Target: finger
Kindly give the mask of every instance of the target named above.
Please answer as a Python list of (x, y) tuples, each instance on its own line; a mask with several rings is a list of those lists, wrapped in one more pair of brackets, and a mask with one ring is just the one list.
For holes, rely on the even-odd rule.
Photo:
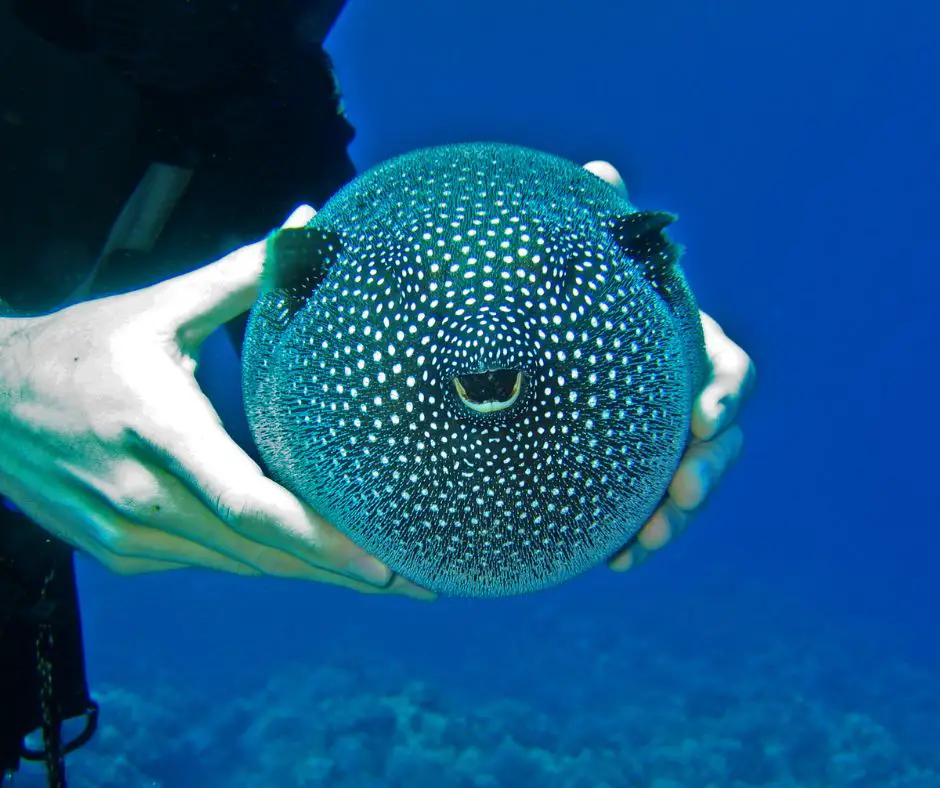
[(675, 501), (667, 497), (647, 523), (643, 527), (637, 537), (637, 543), (647, 551), (652, 552), (660, 549), (666, 545), (683, 531), (688, 523), (689, 513), (677, 505)]
[[(360, 593), (398, 595), (421, 601), (435, 601), (436, 595), (398, 576), (383, 589), (336, 573), (309, 566), (295, 559), (296, 569), (279, 568), (275, 573), (265, 572), (237, 561), (227, 559), (193, 543), (189, 543), (164, 532), (141, 527), (127, 521), (113, 520), (106, 525), (100, 524), (86, 532), (95, 537), (86, 542), (83, 551), (110, 570), (122, 575), (134, 575), (183, 568), (199, 568), (221, 571), (242, 576), (260, 576), (264, 574), (274, 574), (283, 578), (304, 580), (338, 586)], [(175, 554), (179, 561), (171, 560)]]
[[(99, 480), (87, 491), (81, 509), (87, 522), (83, 528), (82, 549), (113, 571), (123, 574), (182, 567), (210, 569), (247, 576), (268, 575), (337, 585), (362, 593), (386, 593), (407, 596), (424, 601), (435, 599), (434, 595), (402, 578), (397, 578), (383, 588), (312, 566), (291, 555), (251, 541), (235, 533), (216, 517), (178, 480), (168, 475), (137, 469), (137, 481), (129, 481), (129, 473), (125, 472), (119, 488)], [(145, 488), (144, 476), (151, 480), (152, 491)], [(242, 556), (244, 560), (230, 559), (229, 555)], [(115, 502), (128, 501), (117, 509)]]
[(670, 486), (667, 497), (631, 543), (609, 561), (609, 567), (615, 571), (622, 572), (634, 568), (647, 559), (651, 553), (659, 550), (671, 542), (687, 528), (692, 514), (704, 504), (714, 487), (730, 466), (739, 457), (743, 444), (743, 431), (735, 424), (712, 441), (692, 444), (684, 456)]
[(699, 509), (705, 502), (712, 491), (732, 463), (737, 460), (743, 447), (743, 432), (737, 424), (731, 427), (710, 441), (693, 443), (686, 452), (674, 476), (669, 488), (669, 496), (679, 507), (688, 512)]
[[(160, 555), (162, 547), (173, 540), (163, 539), (167, 534), (146, 529), (130, 523), (115, 523), (108, 528), (123, 534), (120, 540), (90, 540), (88, 546), (79, 549), (110, 570), (122, 575), (134, 575), (188, 568), (203, 568), (246, 576), (261, 576), (263, 572), (236, 561), (219, 561), (207, 551), (208, 555), (200, 555), (199, 545), (190, 545), (179, 553), (182, 559), (178, 562), (152, 557), (138, 557), (137, 553), (152, 556)], [(401, 577), (396, 577), (384, 589), (335, 573), (300, 564), (296, 573), (284, 572), (278, 576), (333, 585), (366, 594), (396, 595), (427, 602), (436, 600), (437, 595), (420, 587)], [(172, 547), (166, 554), (172, 554)]]
[(125, 519), (113, 518), (106, 520), (102, 519), (88, 530), (84, 549), (109, 569), (120, 574), (125, 574), (160, 571), (173, 568), (201, 568), (248, 576), (258, 576), (263, 573), (255, 568), (172, 534), (139, 526)]
[(316, 214), (315, 210), (312, 206), (305, 204), (301, 204), (295, 208), (281, 226), (286, 229), (291, 228), (295, 229), (304, 227), (311, 221)]
[[(177, 477), (159, 468), (149, 468), (135, 462), (118, 465), (110, 479), (89, 477), (77, 468), (73, 475), (83, 480), (95, 498), (89, 505), (108, 509), (98, 517), (102, 522), (119, 521), (125, 544), (121, 547), (110, 545), (119, 555), (147, 556), (181, 561), (190, 565), (227, 571), (251, 570), (243, 573), (260, 574), (299, 579), (320, 579), (320, 571), (293, 555), (252, 540), (234, 531), (213, 512)], [(165, 539), (159, 534), (172, 535), (174, 539)], [(101, 540), (109, 541), (107, 534)]]
[[(89, 515), (89, 526), (83, 530), (82, 549), (108, 568), (120, 574), (135, 574), (179, 568), (202, 568), (246, 576), (270, 575), (288, 579), (297, 579), (339, 586), (361, 593), (400, 595), (422, 601), (433, 601), (437, 596), (399, 576), (383, 588), (333, 572), (311, 566), (290, 555), (253, 543), (250, 552), (254, 557), (253, 565), (230, 559), (195, 542), (177, 536), (163, 529), (141, 526), (111, 511), (101, 512), (99, 503), (89, 501), (89, 505), (83, 508)], [(228, 530), (220, 521), (220, 530)], [(171, 511), (172, 507), (160, 511)]]
[[(174, 411), (190, 415), (184, 429), (168, 430), (160, 436), (141, 436), (143, 446), (158, 457), (166, 469), (172, 473), (228, 527), (249, 540), (293, 555), (314, 566), (383, 586), (390, 580), (390, 571), (381, 563), (370, 556), (284, 488), (264, 476), (263, 472), (225, 432), (203, 394), (193, 385), (177, 393)], [(241, 560), (253, 561), (252, 556), (242, 556)], [(165, 385), (163, 395), (168, 396), (169, 387)]]
[[(218, 261), (181, 276), (166, 281), (149, 288), (147, 295), (159, 308), (159, 317), (168, 320), (177, 328), (186, 348), (190, 350), (202, 343), (216, 328), (248, 310), (257, 299), (266, 249), (266, 239), (236, 249)], [(282, 227), (302, 227), (315, 215), (314, 209), (306, 204), (295, 209)]]
[(91, 558), (117, 574), (124, 576), (131, 576), (145, 574), (151, 574), (181, 569), (190, 568), (189, 565), (162, 561), (152, 559), (130, 558), (112, 556), (109, 562), (102, 561), (99, 557), (88, 553), (89, 558)]
[(625, 572), (634, 569), (639, 566), (647, 560), (649, 553), (634, 540), (609, 560), (608, 565), (609, 569), (616, 572)]
[(404, 596), (419, 601), (430, 602), (436, 600), (438, 595), (411, 582), (400, 576), (396, 575), (387, 588), (390, 593)]
[[(110, 483), (98, 478), (89, 478), (72, 468), (69, 477), (84, 482), (85, 487), (72, 490), (67, 497), (71, 505), (64, 504), (65, 496), (45, 503), (25, 495), (20, 507), (33, 521), (116, 573), (130, 575), (184, 568), (204, 568), (247, 576), (267, 574), (337, 585), (361, 593), (401, 595), (421, 601), (433, 601), (436, 595), (398, 576), (384, 588), (310, 566), (289, 555), (245, 540), (250, 546), (247, 552), (255, 556), (254, 567), (227, 557), (185, 537), (193, 528), (192, 517), (211, 519), (218, 533), (232, 533), (174, 477), (138, 467), (135, 471), (120, 467), (115, 475), (122, 481)], [(194, 502), (189, 508), (180, 501)], [(66, 522), (71, 523), (68, 528), (59, 526)], [(179, 529), (183, 535), (173, 533)]]
[(649, 555), (665, 546), (683, 531), (688, 524), (689, 513), (684, 511), (673, 501), (668, 496), (646, 523), (631, 543), (611, 560), (608, 565), (614, 571), (622, 572), (634, 568), (647, 559)]
[(735, 420), (741, 403), (752, 387), (755, 374), (754, 366), (748, 354), (731, 340), (711, 317), (702, 312), (701, 317), (707, 354), (713, 369), (712, 377), (696, 400), (693, 409), (691, 429), (694, 437), (707, 441)]
[(302, 579), (341, 587), (361, 594), (387, 596), (402, 596), (418, 601), (429, 602), (437, 600), (437, 595), (427, 590), (422, 588), (399, 576), (395, 576), (386, 586), (378, 587), (373, 584), (355, 580), (346, 576), (324, 570), (312, 568), (310, 574)]
[[(122, 571), (116, 563), (127, 564), (127, 559), (218, 570), (240, 574), (260, 574), (258, 569), (189, 538), (186, 534), (176, 534), (167, 530), (148, 527), (135, 520), (134, 514), (138, 512), (162, 512), (167, 503), (166, 496), (146, 495), (139, 481), (127, 483), (132, 474), (122, 472), (123, 483), (116, 484), (107, 480), (90, 477), (80, 469), (71, 469), (71, 477), (86, 486), (73, 488), (68, 494), (73, 520), (72, 532), (78, 545), (114, 571)], [(141, 468), (136, 475), (139, 480), (146, 472)], [(156, 494), (157, 490), (155, 482), (150, 485)], [(150, 502), (160, 500), (161, 506)]]
[[(192, 566), (203, 566), (242, 573), (250, 567), (237, 567), (236, 563), (196, 545), (179, 544), (184, 540), (149, 540), (149, 544), (142, 538), (147, 530), (116, 516), (93, 491), (76, 489), (54, 501), (40, 501), (31, 497), (23, 501), (20, 508), (43, 529), (97, 560), (108, 568), (120, 574), (140, 574)], [(174, 541), (178, 542), (168, 547), (167, 542)]]
[(626, 199), (629, 199), (627, 189), (621, 176), (615, 167), (608, 162), (600, 160), (594, 160), (585, 164), (584, 168), (609, 184)]

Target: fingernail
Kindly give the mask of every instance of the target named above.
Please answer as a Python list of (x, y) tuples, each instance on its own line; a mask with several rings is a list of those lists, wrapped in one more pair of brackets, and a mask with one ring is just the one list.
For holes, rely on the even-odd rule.
[(364, 556), (353, 560), (348, 564), (347, 569), (349, 574), (368, 583), (381, 586), (386, 586), (391, 578), (391, 570), (378, 560), (370, 556)]
[(429, 602), (434, 601), (439, 597), (435, 593), (410, 583), (401, 588), (401, 593), (410, 598), (418, 601)]
[(400, 575), (395, 577), (391, 584), (390, 589), (399, 594), (421, 601), (433, 601), (437, 599), (437, 594), (415, 584)]

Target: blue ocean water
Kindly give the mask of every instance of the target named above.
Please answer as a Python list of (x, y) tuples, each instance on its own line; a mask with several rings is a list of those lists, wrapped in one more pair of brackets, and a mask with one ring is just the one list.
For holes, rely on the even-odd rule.
[[(85, 560), (79, 565), (90, 678), (102, 705), (102, 729), (92, 744), (69, 759), (73, 784), (84, 786), (335, 786), (339, 788), (581, 788), (738, 786), (940, 786), (940, 581), (934, 569), (940, 549), (935, 500), (938, 309), (940, 138), (940, 8), (923, 0), (810, 2), (806, 0), (533, 3), (517, 0), (353, 2), (328, 41), (358, 136), (352, 150), (360, 169), (424, 144), (483, 139), (521, 143), (581, 161), (604, 157), (620, 167), (638, 206), (680, 213), (674, 236), (688, 246), (685, 268), (701, 303), (756, 360), (759, 383), (741, 418), (747, 441), (743, 458), (686, 535), (633, 574), (615, 576), (602, 568), (557, 590), (499, 602), (440, 601), (431, 605), (358, 596), (312, 585), (190, 572), (129, 579), (114, 577)], [(246, 438), (238, 397), (237, 360), (216, 336), (199, 373), (234, 435)]]

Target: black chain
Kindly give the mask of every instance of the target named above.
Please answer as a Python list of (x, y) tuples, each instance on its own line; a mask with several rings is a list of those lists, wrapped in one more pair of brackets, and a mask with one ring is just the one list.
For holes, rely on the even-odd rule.
[[(48, 785), (52, 788), (66, 788), (64, 753), (62, 744), (61, 717), (54, 700), (52, 659), (54, 643), (54, 637), (51, 616), (46, 616), (39, 622), (36, 646), (37, 663), (40, 679), (40, 694), (42, 717), (42, 731), (44, 746), (43, 754), (47, 772)], [(40, 605), (46, 602), (48, 589), (56, 571), (52, 568), (46, 576), (40, 598)]]

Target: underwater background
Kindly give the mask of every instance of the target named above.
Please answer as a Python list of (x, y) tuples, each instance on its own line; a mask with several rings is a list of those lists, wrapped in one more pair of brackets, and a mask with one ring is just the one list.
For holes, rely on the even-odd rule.
[[(244, 579), (193, 571), (138, 578), (117, 577), (87, 560), (78, 560), (89, 676), (102, 707), (100, 732), (87, 748), (69, 757), (70, 785), (98, 788), (153, 786), (329, 786), (339, 788), (538, 788), (867, 786), (940, 787), (940, 533), (937, 512), (940, 211), (940, 5), (912, 0), (805, 0), (534, 3), (512, 0), (366, 2), (351, 0), (328, 41), (357, 137), (352, 150), (359, 169), (423, 145), (482, 139), (524, 144), (580, 161), (604, 157), (620, 168), (637, 207), (678, 212), (673, 237), (688, 246), (684, 267), (700, 303), (756, 361), (758, 386), (743, 411), (745, 454), (685, 536), (634, 572), (619, 576), (601, 568), (556, 590), (508, 600), (417, 602), (369, 597), (298, 582)], [(246, 441), (235, 355), (219, 335), (204, 352), (200, 377), (233, 434)], [(14, 785), (40, 785), (38, 775), (26, 773)]]

